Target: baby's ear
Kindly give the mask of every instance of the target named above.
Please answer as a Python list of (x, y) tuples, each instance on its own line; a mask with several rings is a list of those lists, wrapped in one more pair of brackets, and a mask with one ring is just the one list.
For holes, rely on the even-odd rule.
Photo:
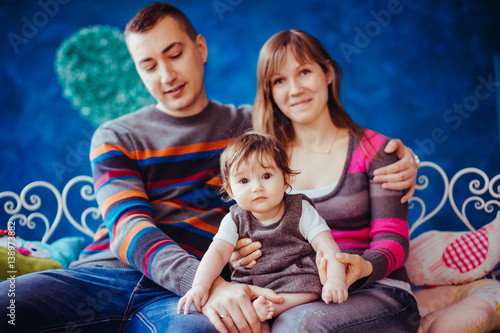
[(227, 194), (232, 200), (233, 198), (233, 197), (231, 189), (229, 185), (228, 184), (224, 184), (223, 187)]
[(291, 176), (289, 174), (285, 174), (284, 177), (285, 184), (284, 185), (285, 188), (283, 189), (286, 191), (290, 189), (291, 189)]

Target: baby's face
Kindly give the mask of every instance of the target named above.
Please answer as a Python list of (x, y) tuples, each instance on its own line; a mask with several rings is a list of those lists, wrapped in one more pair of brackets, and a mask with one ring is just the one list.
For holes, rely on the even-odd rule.
[(274, 160), (266, 156), (260, 161), (254, 153), (237, 168), (231, 170), (229, 180), (231, 191), (231, 196), (243, 209), (251, 211), (258, 221), (266, 220), (276, 215), (279, 210), (280, 210), (285, 190), (287, 189), (283, 173), (277, 166)]

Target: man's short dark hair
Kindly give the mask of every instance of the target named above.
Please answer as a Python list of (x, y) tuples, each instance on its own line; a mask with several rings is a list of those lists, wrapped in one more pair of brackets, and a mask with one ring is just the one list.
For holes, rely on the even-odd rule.
[(159, 3), (155, 2), (141, 9), (128, 23), (124, 32), (125, 36), (127, 36), (131, 33), (144, 33), (152, 29), (160, 19), (169, 16), (175, 19), (184, 29), (184, 30), (193, 41), (196, 39), (197, 33), (186, 15), (176, 7), (167, 3)]

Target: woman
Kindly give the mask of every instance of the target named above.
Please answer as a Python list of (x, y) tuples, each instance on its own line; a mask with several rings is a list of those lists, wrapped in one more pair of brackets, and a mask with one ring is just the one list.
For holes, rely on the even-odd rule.
[[(300, 172), (292, 183), (293, 191), (306, 194), (313, 200), (319, 213), (327, 222), (345, 257), (355, 256), (357, 264), (349, 266), (347, 283), (350, 288), (348, 300), (341, 304), (327, 304), (315, 302), (296, 307), (285, 312), (274, 321), (273, 332), (330, 332), (339, 330), (353, 332), (414, 332), (418, 326), (419, 318), (416, 301), (411, 292), (408, 278), (403, 264), (408, 255), (409, 245), (407, 205), (402, 203), (403, 192), (384, 190), (373, 174), (374, 170), (394, 162), (398, 157), (383, 152), (388, 140), (378, 133), (363, 128), (352, 121), (340, 102), (339, 93), (341, 78), (341, 69), (319, 42), (309, 34), (298, 30), (281, 31), (267, 41), (260, 53), (257, 72), (257, 94), (254, 105), (253, 123), (254, 129), (274, 135), (286, 148), (291, 160), (291, 168)], [(241, 249), (238, 254), (244, 258), (235, 263), (244, 265), (254, 259), (248, 255), (251, 245)]]

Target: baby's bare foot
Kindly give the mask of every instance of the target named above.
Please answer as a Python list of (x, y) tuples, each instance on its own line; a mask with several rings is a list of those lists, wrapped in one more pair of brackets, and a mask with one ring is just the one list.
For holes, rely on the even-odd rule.
[(263, 322), (267, 320), (272, 319), (274, 312), (274, 306), (272, 302), (268, 300), (263, 296), (259, 297), (253, 301), (253, 306), (257, 314), (260, 321)]

